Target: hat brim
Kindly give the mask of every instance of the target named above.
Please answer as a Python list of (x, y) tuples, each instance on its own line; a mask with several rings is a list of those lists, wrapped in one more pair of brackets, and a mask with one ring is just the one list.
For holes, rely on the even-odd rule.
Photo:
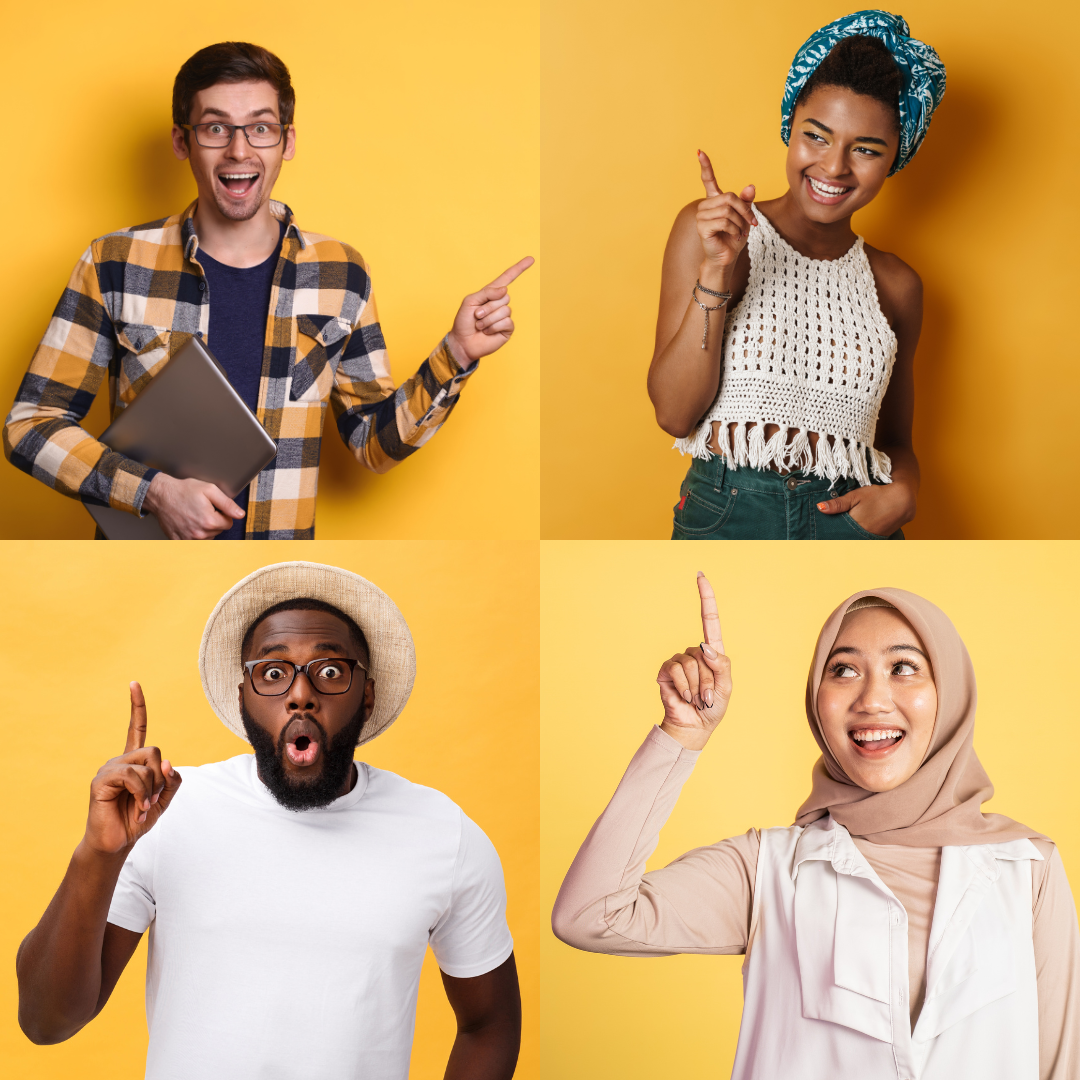
[(415, 652), (410, 630), (396, 604), (372, 582), (343, 568), (298, 560), (260, 568), (235, 585), (222, 597), (209, 617), (200, 643), (199, 664), (204, 693), (218, 718), (236, 735), (247, 740), (240, 712), (238, 690), (243, 678), (241, 654), (242, 639), (249, 626), (265, 611), (282, 601), (308, 597), (333, 605), (351, 617), (361, 627), (370, 648), (370, 676), (374, 681), (374, 708), (364, 724), (359, 745), (371, 740), (391, 725), (403, 709), (411, 693), (415, 676)]

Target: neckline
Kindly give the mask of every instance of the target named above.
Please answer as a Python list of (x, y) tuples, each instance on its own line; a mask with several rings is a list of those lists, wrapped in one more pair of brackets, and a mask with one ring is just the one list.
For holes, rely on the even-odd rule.
[(854, 242), (843, 254), (834, 259), (814, 259), (802, 254), (783, 238), (776, 228), (762, 211), (753, 203), (752, 208), (759, 221), (759, 229), (762, 221), (767, 227), (769, 232), (781, 246), (794, 256), (808, 263), (828, 266), (837, 265), (857, 256), (861, 251), (864, 240), (862, 236), (857, 234)]
[(369, 768), (365, 762), (357, 760), (355, 764), (357, 771), (357, 782), (351, 790), (325, 806), (299, 812), (288, 810), (277, 801), (258, 775), (254, 753), (248, 756), (249, 779), (251, 786), (260, 802), (284, 813), (303, 818), (312, 818), (326, 813), (350, 809), (362, 800), (366, 793), (370, 778)]

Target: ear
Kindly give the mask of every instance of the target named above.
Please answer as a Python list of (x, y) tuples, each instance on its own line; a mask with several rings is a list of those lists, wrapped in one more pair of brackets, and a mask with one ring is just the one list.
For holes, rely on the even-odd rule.
[(174, 124), (172, 130), (172, 144), (175, 156), (180, 160), (187, 160), (190, 156), (190, 149), (187, 140), (188, 133), (183, 130), (179, 125)]
[(285, 147), (283, 153), (283, 160), (287, 161), (292, 160), (295, 154), (296, 134), (296, 130), (293, 125), (289, 125), (285, 139)]
[(364, 701), (365, 715), (369, 716), (374, 707), (375, 701), (375, 685), (374, 680), (369, 678), (365, 683)]

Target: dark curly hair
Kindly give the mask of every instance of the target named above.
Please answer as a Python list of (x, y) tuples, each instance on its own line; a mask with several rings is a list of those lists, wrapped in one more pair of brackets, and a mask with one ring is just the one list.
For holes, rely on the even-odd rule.
[(900, 126), (899, 101), (902, 85), (901, 73), (887, 46), (879, 38), (863, 35), (854, 35), (838, 42), (807, 80), (796, 100), (796, 106), (804, 102), (816, 89), (827, 86), (844, 88), (880, 101), (892, 110), (898, 130)]
[(233, 83), (249, 81), (267, 81), (277, 91), (280, 122), (287, 126), (292, 123), (295, 109), (295, 94), (288, 69), (281, 59), (264, 47), (244, 42), (222, 42), (200, 49), (183, 64), (174, 81), (172, 104), (173, 122), (178, 125), (190, 123), (195, 94), (220, 82)]

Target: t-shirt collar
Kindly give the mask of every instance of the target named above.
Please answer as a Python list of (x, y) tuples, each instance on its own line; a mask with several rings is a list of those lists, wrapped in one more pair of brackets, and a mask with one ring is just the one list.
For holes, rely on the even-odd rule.
[(284, 813), (300, 813), (304, 815), (317, 815), (350, 809), (359, 803), (366, 791), (370, 777), (368, 766), (364, 762), (356, 761), (357, 781), (352, 790), (324, 807), (297, 812), (288, 810), (277, 801), (258, 775), (254, 754), (248, 756), (249, 783), (252, 790), (261, 803), (267, 804)]

